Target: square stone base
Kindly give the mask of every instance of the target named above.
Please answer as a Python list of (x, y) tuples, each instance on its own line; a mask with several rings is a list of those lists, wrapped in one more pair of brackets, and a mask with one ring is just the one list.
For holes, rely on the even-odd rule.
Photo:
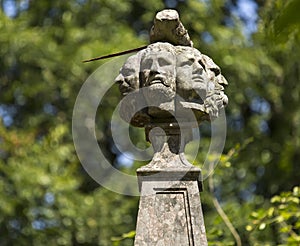
[[(141, 196), (140, 200), (137, 224), (135, 242), (135, 246), (142, 246), (147, 245), (151, 246), (158, 245), (165, 246), (170, 245), (174, 246), (189, 245), (206, 246), (207, 242), (201, 205), (198, 179), (192, 178), (197, 176), (186, 174), (182, 180), (175, 178), (181, 176), (175, 172), (160, 172), (150, 176), (149, 173), (144, 173), (138, 172), (138, 176), (141, 187)], [(191, 177), (189, 181), (187, 177)], [(200, 171), (199, 169), (198, 176)]]

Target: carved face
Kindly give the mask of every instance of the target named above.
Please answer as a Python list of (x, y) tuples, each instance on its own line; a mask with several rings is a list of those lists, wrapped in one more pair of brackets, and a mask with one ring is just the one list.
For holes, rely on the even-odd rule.
[(174, 112), (174, 102), (176, 86), (176, 56), (167, 50), (161, 50), (157, 51), (152, 50), (145, 55), (141, 60), (141, 79), (141, 85), (143, 94), (146, 101), (148, 105), (148, 114), (154, 117), (164, 118), (170, 116), (165, 112)]
[(161, 51), (159, 52), (153, 52), (149, 53), (146, 57), (142, 58), (141, 63), (141, 71), (143, 76), (142, 83), (142, 87), (151, 86), (157, 84), (161, 84), (165, 86), (170, 88), (175, 91), (176, 86), (175, 83), (176, 82), (175, 77), (175, 66), (176, 60), (175, 56), (171, 53), (167, 51)]
[(202, 56), (200, 52), (193, 48), (185, 50), (178, 55), (177, 60), (177, 93), (186, 100), (191, 99), (195, 99), (200, 98), (204, 100), (206, 96), (207, 84), (208, 79), (201, 60)]
[(119, 83), (119, 87), (121, 92), (123, 96), (127, 95), (130, 92), (134, 91), (139, 88), (139, 61), (140, 63), (139, 56), (136, 55), (129, 57), (125, 64), (121, 67), (120, 73), (115, 80), (115, 82)]

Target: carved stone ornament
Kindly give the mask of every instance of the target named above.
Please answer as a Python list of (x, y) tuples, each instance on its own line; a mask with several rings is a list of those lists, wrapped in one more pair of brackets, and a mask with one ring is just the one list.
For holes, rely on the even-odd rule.
[(210, 120), (218, 117), (220, 109), (224, 107), (228, 102), (228, 98), (224, 93), (224, 87), (227, 83), (218, 66), (214, 63), (212, 59), (193, 47), (187, 32), (180, 21), (176, 10), (165, 10), (157, 13), (150, 35), (151, 44), (133, 56), (130, 56), (121, 69), (116, 81), (119, 85), (120, 91), (125, 98), (121, 104), (121, 108), (120, 113), (122, 118), (134, 126), (141, 127), (154, 122), (174, 122), (179, 118), (185, 118), (185, 110), (191, 110), (194, 112), (196, 118), (199, 123), (204, 120)]
[(228, 83), (221, 73), (220, 68), (208, 57), (195, 48), (186, 30), (179, 19), (178, 13), (174, 10), (163, 10), (156, 15), (150, 34), (150, 44), (144, 49), (129, 57), (121, 69), (116, 81), (123, 96), (120, 109), (120, 114), (123, 119), (134, 126), (145, 127), (147, 140), (153, 144), (154, 155), (150, 163), (137, 169), (137, 174), (141, 196), (138, 215), (135, 241), (134, 246), (151, 245), (199, 245), (208, 246), (207, 242), (199, 192), (202, 188), (201, 169), (188, 162), (184, 155), (184, 147), (193, 137), (192, 128), (197, 127), (203, 120), (212, 120), (219, 116), (220, 110), (228, 103), (228, 99), (224, 92), (224, 87)]

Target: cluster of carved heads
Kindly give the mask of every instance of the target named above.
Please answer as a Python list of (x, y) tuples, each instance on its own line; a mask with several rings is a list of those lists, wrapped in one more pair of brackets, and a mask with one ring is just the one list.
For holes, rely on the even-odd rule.
[(150, 122), (168, 120), (173, 117), (175, 118), (179, 117), (184, 118), (186, 110), (191, 110), (195, 113), (197, 120), (212, 119), (217, 117), (221, 108), (222, 108), (228, 103), (228, 99), (224, 92), (224, 85), (227, 85), (227, 81), (223, 76), (219, 67), (214, 63), (212, 59), (205, 55), (195, 48), (187, 46), (173, 45), (169, 43), (157, 42), (150, 45), (145, 49), (132, 56), (129, 57), (121, 69), (116, 81), (125, 100), (121, 103), (121, 116), (135, 126), (143, 126)]

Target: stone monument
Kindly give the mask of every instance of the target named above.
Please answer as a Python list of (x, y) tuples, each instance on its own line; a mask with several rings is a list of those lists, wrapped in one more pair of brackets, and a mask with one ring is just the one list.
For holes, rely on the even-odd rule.
[(227, 83), (226, 79), (222, 76), (220, 68), (210, 58), (194, 48), (187, 31), (179, 20), (178, 13), (174, 10), (164, 10), (157, 13), (150, 34), (150, 40), (151, 44), (134, 55), (130, 56), (121, 69), (116, 81), (124, 98), (121, 104), (120, 114), (122, 118), (133, 126), (145, 128), (146, 138), (153, 146), (155, 154), (151, 162), (137, 170), (139, 188), (141, 193), (136, 231), (135, 245), (207, 245), (205, 229), (199, 193), (202, 189), (201, 170), (188, 162), (184, 155), (185, 144), (192, 140), (192, 129), (205, 120), (212, 120), (219, 116), (219, 110), (229, 102), (224, 92), (224, 87)]

